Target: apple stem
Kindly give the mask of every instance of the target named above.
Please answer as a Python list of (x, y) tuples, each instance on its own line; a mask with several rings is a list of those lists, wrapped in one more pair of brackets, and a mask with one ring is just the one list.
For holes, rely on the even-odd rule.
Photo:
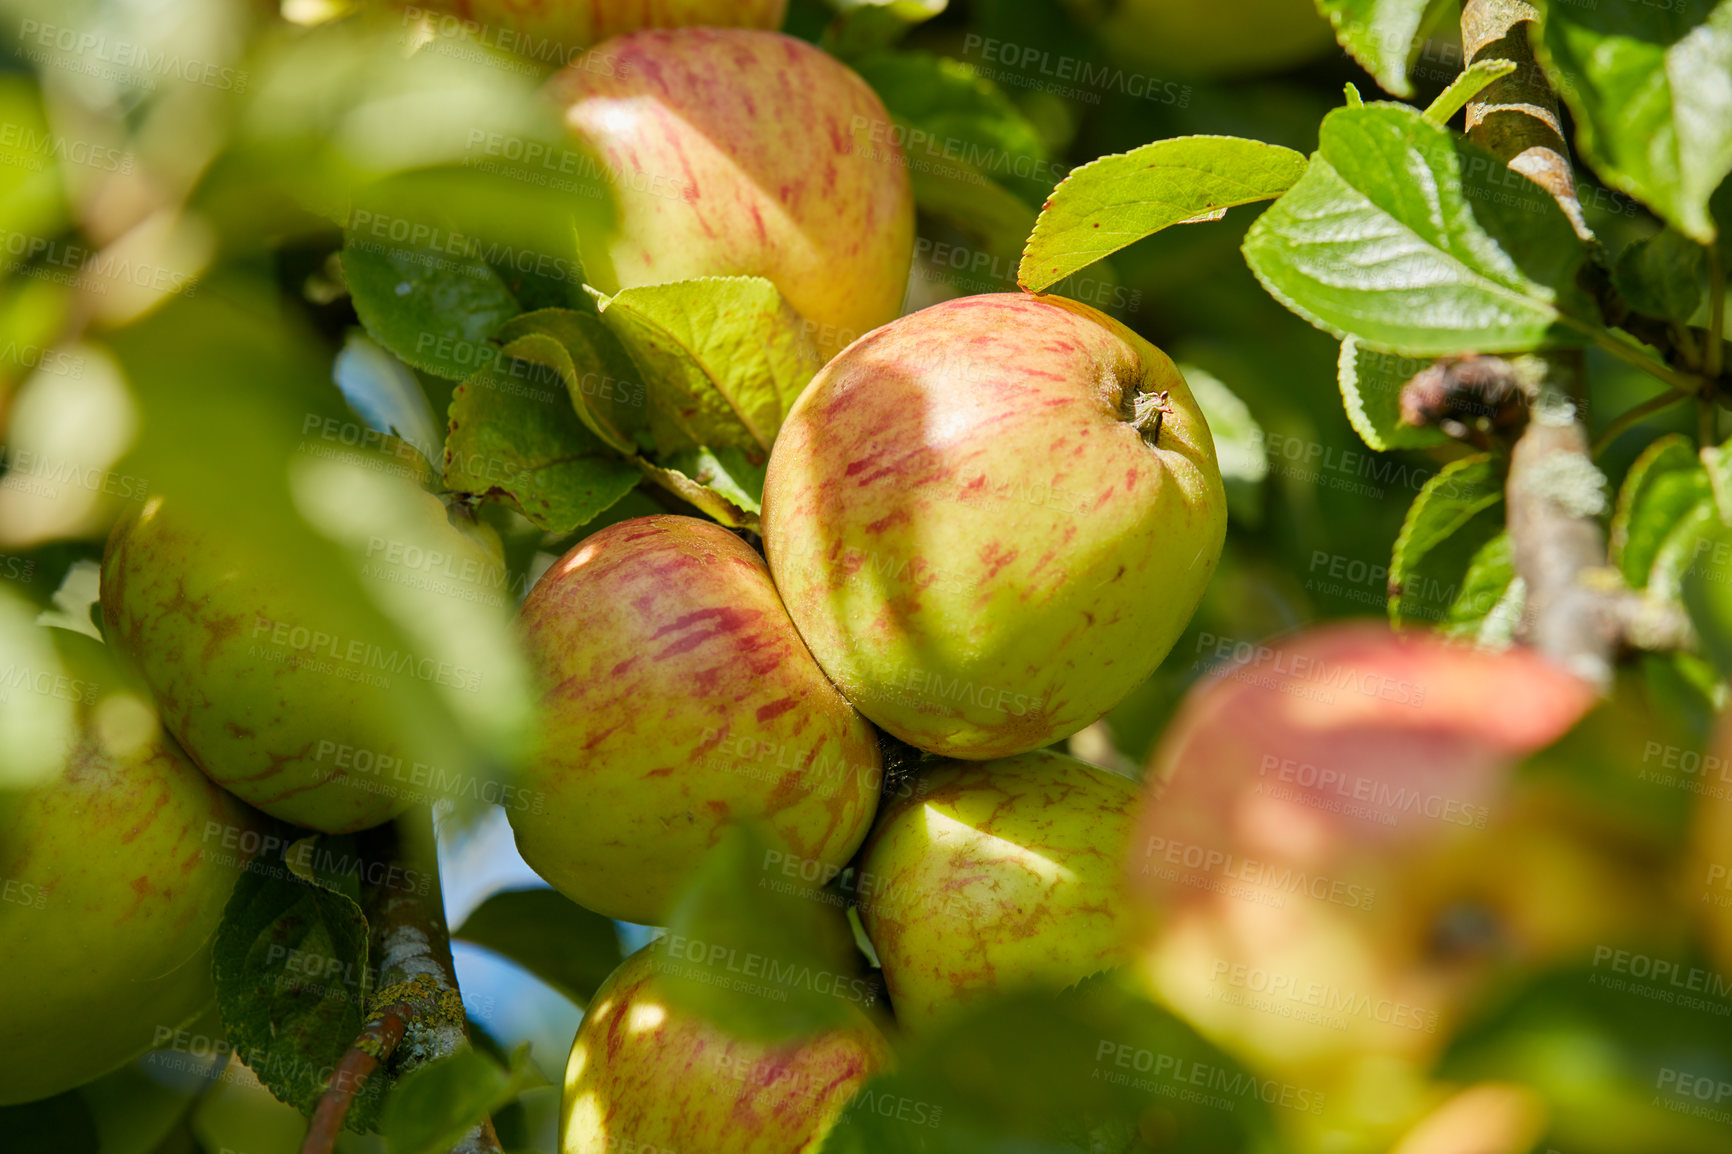
[(1157, 446), (1165, 415), (1172, 411), (1169, 391), (1152, 392), (1140, 391), (1131, 398), (1132, 410), (1129, 423), (1138, 430), (1146, 443), (1153, 447)]

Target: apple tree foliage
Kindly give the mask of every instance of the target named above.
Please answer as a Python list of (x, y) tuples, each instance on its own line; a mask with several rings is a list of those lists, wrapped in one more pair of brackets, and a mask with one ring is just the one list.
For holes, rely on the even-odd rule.
[[(1164, 668), (1109, 718), (1122, 756), (1140, 764), (1212, 645), (1366, 611), (1506, 646), (1524, 618), (1504, 499), (1508, 446), (1404, 418), (1403, 389), (1436, 358), (1501, 357), (1519, 378), (1536, 354), (1584, 349), (1601, 472), (1576, 481), (1610, 526), (1607, 569), (1624, 588), (1688, 614), (1700, 652), (1644, 655), (1634, 673), (1700, 743), (1732, 663), (1732, 442), (1724, 441), (1726, 277), (1732, 254), (1732, 0), (1539, 5), (1536, 57), (1568, 111), (1587, 212), (1604, 239), (1586, 243), (1551, 196), (1451, 125), (1471, 98), (1508, 69), (1476, 64), (1440, 84), (1421, 47), (1458, 13), (1438, 0), (1318, 0), (1342, 47), (1393, 100), (1303, 83), (1201, 87), (1185, 102), (1138, 100), (1110, 87), (1077, 104), (994, 78), (959, 42), (1041, 44), (1048, 58), (1100, 54), (1060, 0), (794, 4), (788, 27), (848, 62), (882, 97), (907, 155), (923, 226), (916, 275), (953, 293), (1022, 290), (1080, 295), (1149, 329), (1183, 362), (1214, 427), (1236, 530), (1215, 594)], [(403, 53), (397, 25), (336, 22), (281, 36), (233, 15), (209, 51), (244, 84), (168, 82), (152, 93), (60, 69), (125, 164), (164, 174), (157, 219), (198, 287), (130, 310), (117, 293), (93, 315), (73, 283), (43, 274), (52, 244), (9, 265), (0, 281), (0, 336), (6, 349), (64, 347), (92, 395), (124, 376), (133, 412), (130, 448), (87, 466), (168, 493), (292, 566), (313, 595), (366, 606), (355, 548), (281, 463), (340, 446), (369, 468), (397, 468), (471, 508), (503, 538), (509, 591), (522, 595), (536, 559), (622, 518), (679, 506), (755, 531), (769, 447), (820, 358), (800, 319), (767, 279), (725, 276), (601, 294), (584, 279), (581, 238), (608, 226), (611, 190), (536, 95), (541, 76), (491, 45)], [(1263, 1084), (1178, 1017), (1098, 977), (1055, 996), (1006, 999), (906, 1048), (897, 1067), (860, 1090), (824, 1150), (977, 1152), (1277, 1149)], [(205, 1023), (282, 1103), (310, 1114), (336, 1064), (390, 987), (368, 937), (379, 888), (355, 839), (285, 831), (267, 867), (244, 874), (215, 945), (219, 1016)], [(1562, 1119), (1561, 1148), (1615, 1150), (1624, 1128), (1654, 1149), (1717, 1150), (1714, 1132), (1649, 1104), (1640, 1081), (1660, 1032), (1731, 1064), (1732, 1042), (1687, 1014), (1660, 1024), (1591, 989), (1593, 976), (1558, 972), (1520, 984), (1450, 1045), (1443, 1070), (1460, 1079), (1516, 1077), (1591, 1050), (1606, 1061), (1541, 1088)], [(668, 930), (716, 948), (837, 975), (868, 1005), (880, 992), (848, 907), (850, 876), (769, 892), (750, 829), (720, 845), (678, 903)], [(405, 1057), (348, 1118), (393, 1153), (442, 1150), (487, 1116), (511, 1149), (541, 1080), (524, 1052), (508, 1055), (477, 1029), (474, 1048), (429, 1064)], [(38, 620), (94, 634), (90, 606), (104, 505), (0, 543), (0, 669), (56, 670), (61, 660)], [(95, 1089), (0, 1113), (25, 1150), (192, 1149), (214, 1122), (190, 1084), (166, 1088), (123, 1073)], [(546, 890), (496, 893), (449, 933), (508, 959), (581, 1007), (622, 957), (618, 926)], [(470, 781), (505, 775), (521, 752), (523, 701), (491, 701), (491, 724), (454, 722), (425, 685), (409, 681), (388, 723)], [(63, 246), (113, 240), (65, 171), (0, 138), (0, 229)], [(746, 1036), (794, 1038), (837, 1020), (837, 994), (796, 986), (785, 1000), (743, 1006), (698, 972), (672, 989), (676, 1002)], [(52, 773), (76, 719), (63, 700), (0, 691), (0, 788), (26, 787)], [(31, 363), (0, 359), (9, 476), (65, 445), (64, 430), (27, 420)], [(28, 140), (48, 138), (44, 88), (21, 56), (0, 78), (0, 118)], [(1193, 1106), (1156, 1079), (1115, 1077), (1124, 1054), (1161, 1054), (1164, 1069), (1207, 1070), (1234, 1108)], [(67, 7), (114, 38), (162, 43), (148, 16), (92, 1)], [(1327, 470), (1394, 489), (1402, 507), (1367, 511)], [(428, 796), (461, 820), (498, 798), (433, 785)], [(1352, 589), (1326, 579), (1341, 558), (1379, 576)], [(292, 965), (327, 958), (346, 997)], [(55, 6), (9, 0), (8, 15), (43, 22)], [(456, 635), (417, 640), (452, 653), (477, 641)], [(408, 638), (403, 624), (378, 612), (378, 635)]]

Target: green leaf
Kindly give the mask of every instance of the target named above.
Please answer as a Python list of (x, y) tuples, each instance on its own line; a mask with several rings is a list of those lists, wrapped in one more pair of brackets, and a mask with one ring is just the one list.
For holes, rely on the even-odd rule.
[(596, 294), (603, 321), (620, 341), (641, 372), (650, 404), (663, 422), (650, 421), (662, 453), (703, 445), (766, 455), (790, 407), (822, 364), (803, 321), (768, 280), (754, 277), (717, 277), (626, 289), (610, 298)]
[(1547, 4), (1537, 45), (1546, 71), (1575, 117), (1578, 147), (1605, 184), (1638, 198), (1678, 231), (1702, 243), (1712, 243), (1717, 233), (1707, 202), (1732, 168), (1732, 70), (1732, 0), (1678, 0), (1674, 3)]
[(1514, 61), (1491, 59), (1477, 61), (1461, 73), (1426, 109), (1423, 115), (1431, 123), (1444, 125), (1492, 82), (1514, 71), (1517, 66)]
[(753, 826), (740, 825), (730, 828), (707, 855), (674, 904), (656, 962), (670, 1002), (705, 1017), (736, 1037), (773, 1041), (808, 1035), (845, 1023), (876, 1002), (876, 989), (865, 978), (843, 910), (816, 886), (786, 876), (776, 865), (784, 857)]
[(453, 1149), (468, 1132), (526, 1091), (549, 1085), (531, 1061), (529, 1043), (522, 1044), (511, 1056), (508, 1071), (491, 1058), (472, 1050), (463, 1050), (410, 1072), (394, 1086), (382, 1109), (380, 1125), (389, 1154), (444, 1154)]
[(1212, 436), (1232, 519), (1254, 529), (1261, 522), (1263, 510), (1263, 485), (1268, 472), (1268, 449), (1264, 432), (1244, 401), (1215, 376), (1193, 365), (1182, 364), (1180, 371), (1202, 411)]
[(1692, 562), (1681, 576), (1681, 599), (1702, 642), (1703, 650), (1723, 678), (1732, 678), (1732, 527), (1710, 521), (1701, 523), (1701, 534), (1692, 548)]
[(480, 257), (460, 255), (433, 256), (429, 251), (373, 240), (351, 230), (345, 240), (341, 265), (358, 315), (369, 334), (407, 364), (441, 377), (461, 380), (470, 373), (498, 326), (521, 309), (496, 272)]
[(753, 515), (760, 514), (764, 482), (767, 469), (767, 463), (754, 464), (742, 450), (734, 448), (713, 450), (700, 446), (673, 454), (666, 462), (666, 467), (679, 472), (723, 497), (736, 507)]
[(1394, 95), (1406, 97), (1413, 94), (1408, 78), (1409, 62), (1431, 3), (1426, 0), (1318, 0), (1317, 8), (1330, 21), (1341, 46), (1370, 73), (1384, 89)]
[(425, 392), (412, 372), (399, 360), (362, 333), (351, 333), (336, 359), (332, 376), (351, 408), (375, 431), (394, 435), (421, 452), (429, 462), (437, 460), (442, 442)]
[[(1479, 454), (1453, 461), (1427, 482), (1409, 508), (1393, 552), (1390, 568), (1389, 614), (1394, 624), (1429, 623), (1468, 628), (1492, 611), (1503, 592), (1485, 601), (1486, 590), (1496, 584), (1498, 550), (1492, 543), (1503, 531), (1503, 480), (1496, 460), (1490, 454)], [(1472, 574), (1472, 591), (1483, 599), (1477, 602), (1466, 601)]]
[(1651, 237), (1634, 241), (1621, 252), (1612, 273), (1612, 284), (1634, 311), (1684, 324), (1691, 320), (1701, 303), (1707, 284), (1707, 249), (1672, 229), (1666, 229)]
[(1650, 575), (1666, 541), (1683, 520), (1713, 501), (1709, 477), (1698, 458), (1691, 441), (1681, 434), (1671, 434), (1653, 442), (1631, 466), (1620, 489), (1610, 531), (1610, 559), (1633, 588), (1645, 588), (1649, 583)]
[(508, 359), (473, 375), (453, 393), (444, 461), (444, 481), (448, 489), (475, 497), (503, 498), (539, 527), (560, 535), (569, 533), (615, 504), (641, 480), (633, 465), (586, 428), (571, 405), (563, 380), (554, 372), (532, 362)]
[(1540, 186), (1508, 169), (1497, 157), (1402, 105), (1377, 104), (1332, 111), (1322, 125), (1319, 151), (1298, 183), (1253, 224), (1243, 245), (1244, 256), (1267, 290), (1297, 315), (1340, 337), (1353, 336), (1365, 347), (1422, 355), (1521, 350), (1582, 342), (1584, 323), (1569, 316), (1591, 308), (1572, 283), (1584, 253), (1563, 212)]
[[(724, 526), (757, 532), (760, 527), (758, 512), (741, 507), (723, 492), (697, 480), (677, 468), (663, 466), (640, 457), (634, 460), (644, 476), (670, 493), (696, 507), (702, 512)], [(706, 451), (698, 449), (687, 451), (697, 457)]]
[(573, 903), (552, 889), (526, 889), (494, 893), (465, 919), (453, 936), (493, 951), (513, 961), (581, 1006), (585, 1006), (597, 988), (623, 959), (613, 921)]
[(1451, 438), (1432, 425), (1415, 426), (1401, 422), (1400, 402), (1403, 388), (1415, 375), (1433, 363), (1432, 359), (1363, 349), (1350, 337), (1342, 341), (1338, 363), (1338, 383), (1346, 413), (1354, 429), (1369, 447), (1380, 452), (1406, 448), (1425, 448), (1448, 443)]
[(1299, 181), (1307, 160), (1298, 152), (1261, 142), (1221, 136), (1189, 136), (1154, 142), (1127, 153), (1105, 157), (1073, 170), (1052, 193), (1025, 245), (1018, 276), (1021, 287), (1037, 293), (1095, 262), (1173, 224), (1218, 219), (1227, 208), (1278, 197)]
[[(334, 1066), (361, 1033), (373, 976), (369, 962), (368, 923), (354, 900), (310, 881), (276, 861), (259, 859), (243, 874), (229, 901), (214, 944), (213, 973), (224, 1031), (235, 1053), (276, 1097), (310, 1115)], [(347, 1122), (352, 1130), (370, 1129), (383, 1092), (383, 1078), (367, 1080), (358, 1094)]]
[(637, 452), (639, 433), (647, 433), (648, 415), (645, 392), (637, 367), (597, 314), (567, 309), (547, 309), (521, 315), (505, 323), (496, 335), (510, 356), (548, 366), (560, 375), (580, 419), (602, 440), (623, 453)]
[(1095, 978), (1062, 993), (1033, 991), (993, 1000), (970, 1010), (902, 1055), (897, 1070), (877, 1076), (862, 1085), (822, 1146), (823, 1154), (1055, 1154), (1072, 1151), (1128, 1151), (1150, 1149), (1135, 1137), (1158, 1126), (1160, 1150), (1195, 1154), (1218, 1151), (1265, 1154), (1276, 1148), (1265, 1102), (1282, 1101), (1305, 1113), (1323, 1106), (1320, 1090), (1253, 1075), (1170, 1013), (1123, 990), (1111, 978)]

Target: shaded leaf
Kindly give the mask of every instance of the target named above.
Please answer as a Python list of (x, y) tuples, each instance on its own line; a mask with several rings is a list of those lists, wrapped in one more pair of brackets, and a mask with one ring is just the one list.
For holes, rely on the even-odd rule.
[(1364, 442), (1374, 450), (1383, 451), (1405, 448), (1424, 448), (1448, 443), (1451, 438), (1433, 425), (1408, 425), (1401, 421), (1401, 392), (1413, 376), (1433, 363), (1432, 359), (1363, 349), (1353, 337), (1342, 340), (1338, 363), (1338, 384), (1349, 421)]
[(865, 978), (845, 916), (831, 894), (771, 867), (783, 857), (753, 826), (732, 826), (705, 858), (674, 903), (656, 961), (670, 1002), (707, 1018), (734, 1036), (770, 1041), (808, 1035), (846, 1022), (876, 1002), (876, 990)]
[(524, 1043), (511, 1055), (509, 1069), (503, 1068), (493, 1059), (474, 1050), (464, 1050), (409, 1072), (394, 1086), (382, 1110), (380, 1125), (389, 1154), (445, 1154), (456, 1146), (467, 1132), (528, 1090), (549, 1084), (531, 1061), (529, 1043)]
[(583, 908), (552, 889), (527, 889), (494, 893), (465, 919), (453, 936), (502, 954), (580, 1005), (585, 1006), (595, 990), (623, 959), (613, 921)]
[(541, 528), (562, 535), (580, 527), (624, 497), (641, 479), (633, 467), (585, 426), (572, 407), (561, 376), (543, 367), (524, 378), (511, 367), (530, 363), (508, 359), (497, 368), (484, 369), (467, 379), (453, 394), (444, 463), (444, 482), (450, 490), (478, 497), (503, 498)]
[(1477, 454), (1450, 463), (1426, 483), (1410, 507), (1394, 547), (1390, 568), (1389, 616), (1396, 625), (1415, 623), (1449, 624), (1458, 628), (1473, 624), (1493, 610), (1502, 594), (1472, 604), (1462, 600), (1470, 588), (1469, 574), (1480, 568), (1470, 587), (1482, 599), (1495, 583), (1496, 548), (1491, 544), (1503, 531), (1503, 480), (1497, 462), (1488, 454)]

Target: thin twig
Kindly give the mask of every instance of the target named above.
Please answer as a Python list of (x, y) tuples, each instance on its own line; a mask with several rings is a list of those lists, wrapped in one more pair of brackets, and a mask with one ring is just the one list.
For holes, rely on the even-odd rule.
[[(462, 1009), (439, 886), (432, 824), (427, 810), (414, 809), (394, 823), (363, 833), (361, 842), (367, 857), (405, 867), (386, 871), (386, 876), (430, 879), (426, 886), (384, 885), (373, 894), (366, 910), (372, 930), (372, 954), (378, 961), (377, 998), (391, 1000), (377, 1014), (345, 1055), (317, 1107), (300, 1154), (330, 1154), (352, 1103), (367, 1081), (396, 1051), (420, 1065), (454, 1054), (468, 1045), (467, 1024)], [(453, 1154), (498, 1154), (502, 1149), (490, 1119), (472, 1128), (453, 1149)]]
[(1609, 423), (1592, 446), (1592, 455), (1598, 457), (1620, 435), (1629, 428), (1647, 417), (1681, 402), (1691, 399), (1691, 394), (1669, 391), (1660, 394), (1622, 413)]
[[(1585, 392), (1585, 358), (1578, 348), (1543, 355), (1530, 421), (1513, 449), (1506, 487), (1509, 532), (1516, 571), (1525, 580), (1527, 640), (1541, 653), (1594, 684), (1609, 688), (1620, 628), (1608, 600), (1581, 579), (1606, 565), (1606, 543), (1598, 517), (1605, 509), (1604, 480), (1592, 464), (1587, 431), (1578, 415)], [(1550, 192), (1585, 244), (1597, 244), (1582, 215), (1555, 96), (1533, 56), (1530, 33), (1536, 22), (1535, 7), (1520, 0), (1463, 0), (1461, 22), (1464, 53), (1469, 64), (1485, 60), (1512, 60), (1517, 69), (1489, 85), (1467, 108), (1466, 124), (1471, 138)]]

